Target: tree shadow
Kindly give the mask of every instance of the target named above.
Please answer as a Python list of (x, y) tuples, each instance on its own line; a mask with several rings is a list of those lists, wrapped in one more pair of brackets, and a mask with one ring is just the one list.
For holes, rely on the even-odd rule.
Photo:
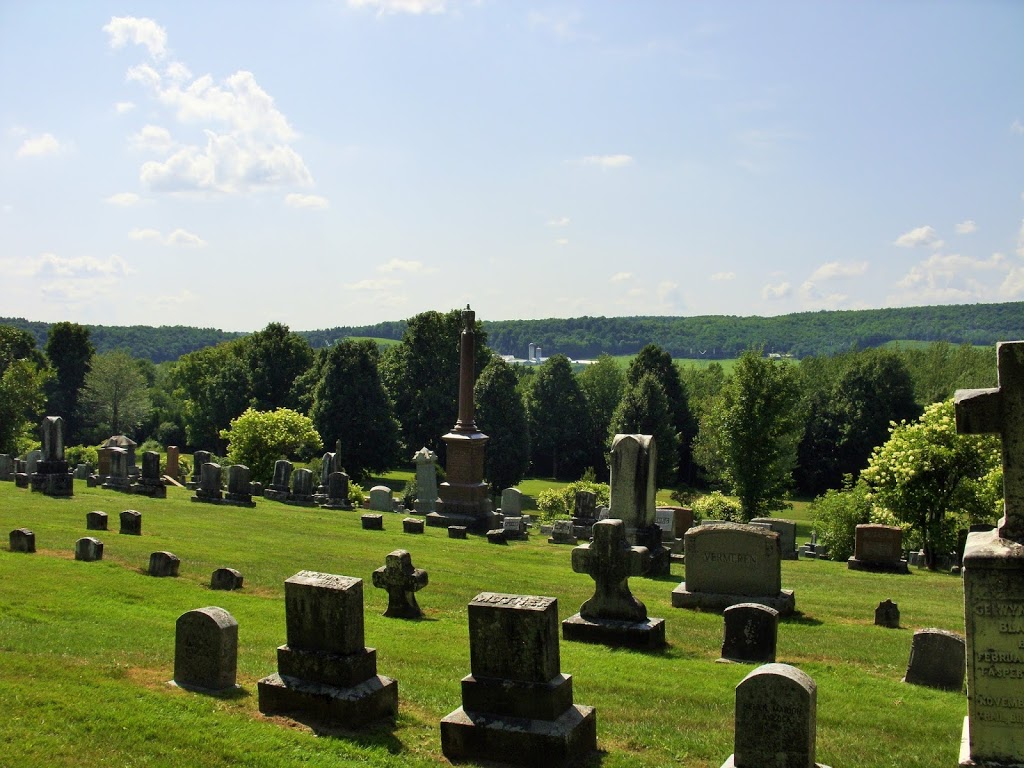
[(358, 730), (343, 727), (337, 724), (321, 720), (302, 712), (285, 712), (273, 716), (288, 719), (307, 727), (318, 737), (324, 738), (341, 739), (355, 743), (364, 748), (384, 748), (389, 754), (398, 755), (406, 748), (393, 732), (397, 726), (395, 718), (386, 716), (368, 723)]
[(780, 623), (793, 624), (804, 626), (820, 626), (824, 624), (821, 620), (805, 614), (799, 611), (795, 611), (787, 617), (780, 617)]

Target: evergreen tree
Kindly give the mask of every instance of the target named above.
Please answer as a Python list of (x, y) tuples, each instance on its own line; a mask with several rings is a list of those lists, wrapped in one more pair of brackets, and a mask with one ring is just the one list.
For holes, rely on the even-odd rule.
[(668, 399), (660, 382), (653, 373), (643, 373), (637, 382), (627, 384), (623, 396), (612, 417), (608, 442), (617, 434), (645, 434), (654, 436), (657, 452), (657, 478), (664, 484), (663, 478), (671, 479), (676, 477), (679, 446), (679, 434), (674, 431)]
[(259, 411), (267, 411), (282, 407), (292, 407), (296, 405), (292, 390), (295, 382), (313, 364), (314, 354), (308, 341), (300, 335), (290, 332), (288, 326), (280, 323), (270, 323), (263, 330), (241, 340), (242, 358), (248, 370), (248, 396), (251, 407)]
[(87, 327), (71, 322), (59, 322), (50, 326), (45, 349), (46, 356), (55, 375), (47, 384), (47, 413), (62, 416), (64, 423), (64, 440), (66, 445), (74, 445), (79, 441), (80, 431), (79, 396), (95, 350), (89, 339), (90, 333)]
[(489, 436), (485, 456), (485, 476), (495, 492), (514, 486), (522, 480), (529, 466), (530, 457), (529, 426), (522, 398), (517, 388), (518, 379), (513, 367), (495, 355), (482, 372), (475, 385), (476, 422), (480, 430)]
[(607, 479), (607, 470), (604, 455), (609, 448), (608, 439), (613, 413), (621, 400), (625, 386), (625, 371), (611, 355), (601, 354), (594, 363), (583, 368), (577, 375), (577, 379), (586, 399), (593, 431), (592, 445), (594, 457), (590, 460), (597, 473)]
[(530, 428), (531, 464), (535, 473), (547, 473), (556, 478), (578, 478), (591, 454), (587, 444), (593, 433), (585, 398), (568, 360), (564, 355), (556, 354), (545, 360), (531, 379), (526, 398), (527, 411)]

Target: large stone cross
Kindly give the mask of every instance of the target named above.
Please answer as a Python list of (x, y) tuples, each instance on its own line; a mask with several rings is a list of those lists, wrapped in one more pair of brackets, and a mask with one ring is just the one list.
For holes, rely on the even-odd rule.
[(955, 395), (956, 428), (959, 433), (966, 434), (996, 433), (1001, 436), (1004, 498), (1004, 515), (999, 524), (999, 537), (1024, 544), (1024, 341), (997, 344), (998, 387), (990, 389), (958, 390)]
[(388, 607), (383, 616), (413, 619), (423, 616), (414, 593), (427, 585), (428, 581), (427, 571), (413, 567), (409, 551), (398, 549), (386, 555), (386, 565), (373, 571), (372, 578), (374, 587), (386, 589), (388, 593)]
[(617, 519), (607, 519), (593, 524), (593, 542), (574, 548), (572, 552), (572, 568), (574, 572), (589, 574), (595, 581), (595, 594), (581, 606), (580, 615), (591, 622), (606, 619), (640, 622), (647, 620), (646, 606), (633, 596), (628, 586), (628, 577), (641, 575), (648, 569), (650, 557), (646, 547), (628, 546), (624, 521)]

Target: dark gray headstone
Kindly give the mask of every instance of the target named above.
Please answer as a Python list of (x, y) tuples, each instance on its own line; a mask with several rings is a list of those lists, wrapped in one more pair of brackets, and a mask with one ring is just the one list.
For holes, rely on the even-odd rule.
[(899, 628), (900, 624), (900, 614), (898, 604), (894, 603), (891, 599), (880, 602), (875, 611), (875, 616), (874, 621), (875, 625), (890, 628)]
[(83, 537), (76, 541), (75, 550), (75, 560), (88, 562), (102, 560), (103, 552), (103, 543), (99, 540), (93, 537)]
[(492, 544), (506, 545), (507, 541), (506, 532), (502, 529), (491, 529), (486, 532), (487, 541)]
[(722, 649), (722, 659), (743, 662), (768, 663), (775, 662), (776, 654), (779, 612), (773, 609), (756, 603), (741, 603), (726, 608), (723, 614), (724, 622), (724, 637)]
[(142, 517), (141, 513), (135, 510), (125, 510), (120, 513), (120, 534), (131, 535), (141, 535), (142, 521)]
[(100, 511), (93, 511), (86, 514), (86, 526), (87, 530), (100, 530), (104, 531), (108, 530), (108, 517), (107, 513)]
[(181, 687), (213, 692), (228, 690), (236, 686), (238, 627), (237, 621), (224, 609), (213, 606), (186, 612), (179, 617), (176, 623), (174, 674), (174, 682)]
[(9, 535), (9, 547), (11, 552), (32, 553), (36, 553), (36, 541), (34, 532), (26, 528), (19, 528), (11, 531)]
[(361, 515), (361, 524), (363, 529), (368, 530), (383, 530), (383, 515), (378, 513), (367, 513)]
[(385, 565), (375, 570), (371, 576), (374, 587), (385, 589), (388, 594), (388, 606), (383, 616), (410, 619), (420, 618), (422, 614), (414, 594), (428, 584), (428, 572), (413, 567), (410, 552), (400, 549), (387, 554)]
[(413, 534), (420, 534), (424, 533), (424, 519), (408, 517), (403, 519), (403, 532)]
[(919, 630), (914, 633), (906, 676), (903, 682), (948, 690), (962, 690), (966, 671), (965, 641), (964, 637), (956, 633), (944, 630), (930, 628)]
[(214, 590), (232, 590), (241, 589), (243, 585), (243, 576), (238, 570), (224, 567), (215, 570), (212, 575), (210, 588)]
[(150, 557), (148, 569), (148, 575), (156, 577), (177, 577), (180, 564), (180, 559), (172, 553), (165, 551), (152, 552)]
[(449, 538), (456, 539), (466, 539), (468, 530), (467, 526), (448, 526), (447, 529)]

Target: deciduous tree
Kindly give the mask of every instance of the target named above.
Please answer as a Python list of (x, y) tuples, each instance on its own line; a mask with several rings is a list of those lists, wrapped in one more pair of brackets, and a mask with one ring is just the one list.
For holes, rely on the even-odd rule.
[(476, 421), (479, 429), (489, 436), (485, 457), (485, 476), (495, 491), (514, 486), (522, 480), (529, 466), (530, 457), (529, 426), (523, 401), (517, 388), (518, 379), (513, 368), (500, 357), (494, 356), (482, 372), (475, 385)]
[(230, 422), (229, 428), (222, 431), (221, 436), (228, 446), (227, 459), (231, 464), (244, 464), (250, 468), (252, 479), (267, 483), (272, 479), (275, 462), (279, 459), (308, 459), (321, 447), (321, 438), (309, 417), (283, 407), (272, 411), (260, 411), (250, 408)]
[(49, 328), (45, 352), (54, 376), (47, 385), (47, 410), (49, 414), (62, 416), (64, 423), (64, 440), (66, 445), (73, 445), (79, 441), (80, 422), (79, 397), (95, 351), (90, 339), (90, 331), (84, 326), (70, 322), (58, 322)]
[(127, 352), (115, 351), (94, 356), (80, 396), (83, 423), (96, 427), (98, 435), (132, 434), (148, 415), (151, 408), (146, 379), (133, 358)]
[(549, 473), (556, 478), (579, 477), (589, 456), (587, 441), (593, 433), (586, 401), (567, 357), (557, 353), (544, 361), (530, 381), (530, 387), (525, 398), (531, 437), (531, 463), (535, 473)]
[(676, 477), (680, 436), (674, 429), (672, 415), (664, 389), (655, 374), (646, 371), (636, 382), (627, 383), (623, 396), (612, 417), (607, 442), (611, 442), (611, 437), (619, 433), (652, 435), (655, 439), (657, 454), (657, 476), (661, 486), (671, 484)]

